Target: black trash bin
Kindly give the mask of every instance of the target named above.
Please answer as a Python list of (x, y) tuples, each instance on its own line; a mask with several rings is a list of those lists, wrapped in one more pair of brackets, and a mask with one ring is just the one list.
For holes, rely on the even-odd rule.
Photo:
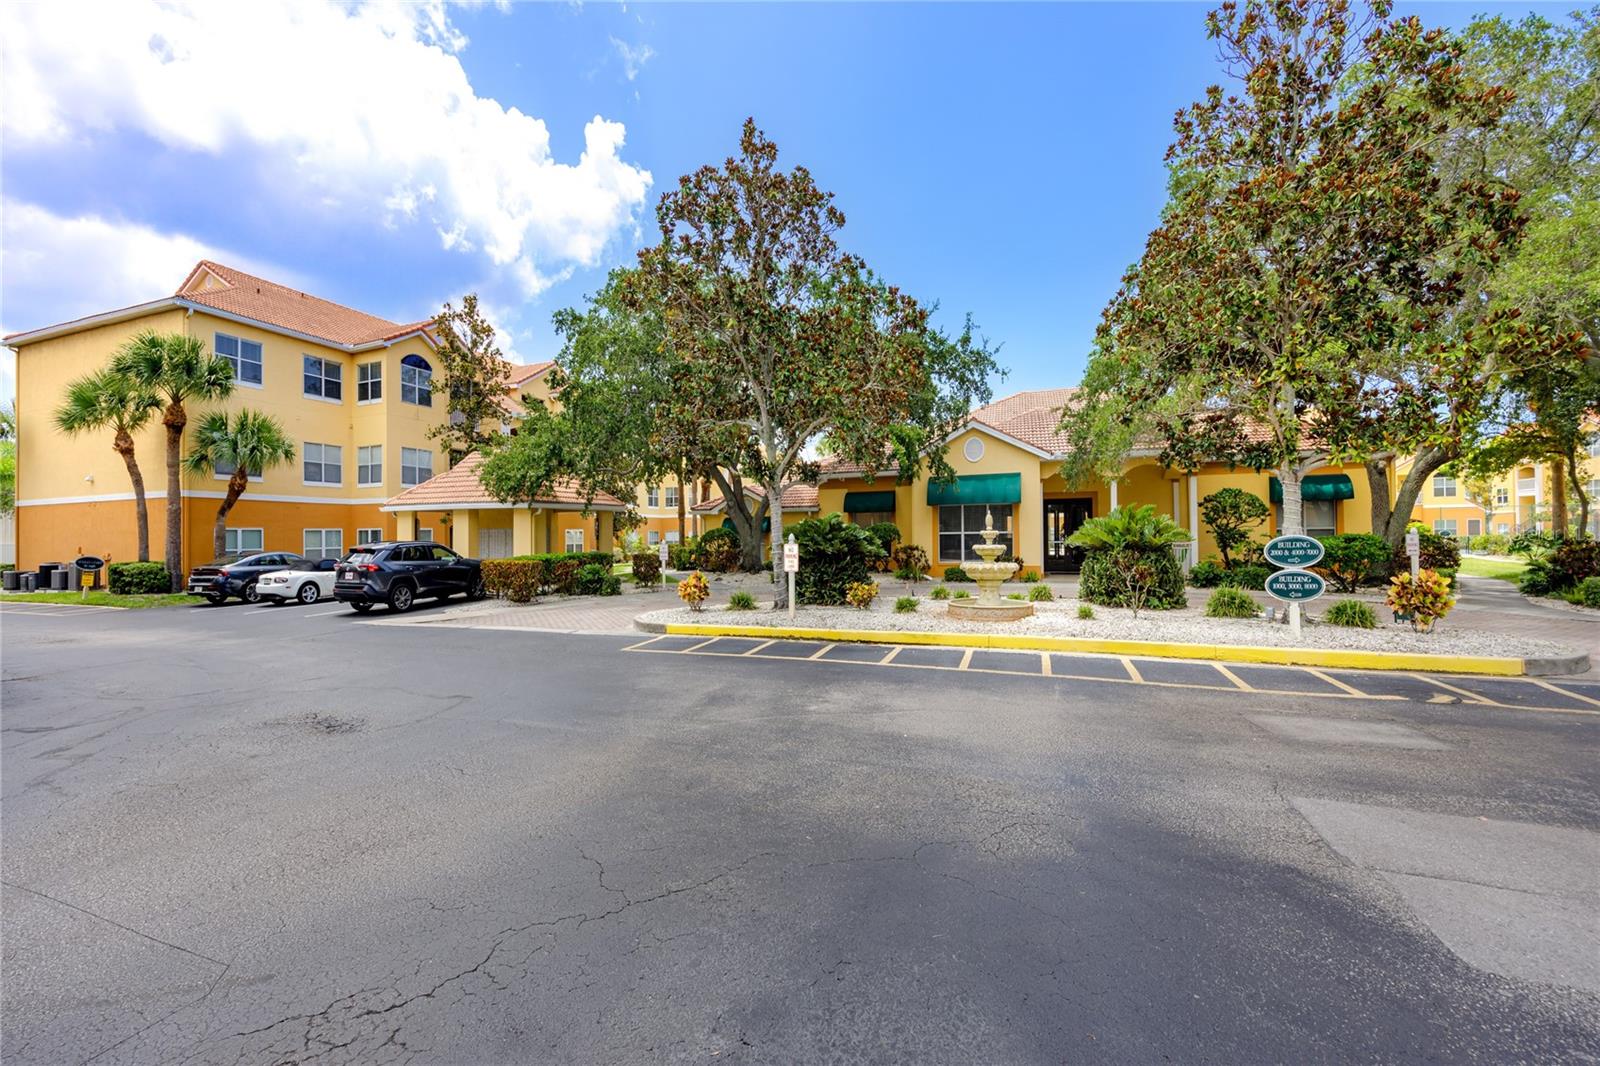
[(6, 591), (17, 591), (21, 588), (20, 573), (14, 569), (0, 572), (0, 588)]

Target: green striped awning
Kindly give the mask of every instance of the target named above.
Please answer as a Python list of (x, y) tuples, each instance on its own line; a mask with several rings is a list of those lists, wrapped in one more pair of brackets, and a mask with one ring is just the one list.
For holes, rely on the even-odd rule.
[(959, 476), (952, 482), (929, 481), (926, 502), (934, 506), (1001, 504), (1018, 504), (1021, 498), (1021, 473), (999, 473)]
[[(1330, 474), (1328, 475), (1311, 475), (1302, 478), (1301, 485), (1302, 499), (1308, 501), (1333, 501), (1351, 499), (1355, 497), (1353, 483), (1347, 474)], [(1283, 499), (1282, 483), (1275, 476), (1269, 479), (1269, 494), (1271, 503), (1282, 503)]]
[(850, 514), (876, 512), (893, 512), (895, 508), (895, 493), (892, 489), (885, 491), (853, 491), (845, 493), (843, 508), (844, 512)]

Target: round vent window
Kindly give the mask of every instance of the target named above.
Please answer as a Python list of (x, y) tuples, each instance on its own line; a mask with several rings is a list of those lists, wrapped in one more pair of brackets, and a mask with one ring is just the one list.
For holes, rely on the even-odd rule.
[(975, 435), (968, 438), (963, 447), (963, 453), (968, 462), (976, 463), (983, 458), (985, 450), (983, 440)]

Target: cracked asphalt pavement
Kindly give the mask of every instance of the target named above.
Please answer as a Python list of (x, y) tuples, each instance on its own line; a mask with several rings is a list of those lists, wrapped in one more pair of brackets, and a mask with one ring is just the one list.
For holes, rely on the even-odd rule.
[(0, 1056), (7, 1063), (1535, 1062), (1600, 1062), (1600, 716), (1119, 685), (1084, 679), (862, 669), (846, 663), (621, 653), (636, 638), (369, 625), (325, 606), (0, 615), (0, 953)]

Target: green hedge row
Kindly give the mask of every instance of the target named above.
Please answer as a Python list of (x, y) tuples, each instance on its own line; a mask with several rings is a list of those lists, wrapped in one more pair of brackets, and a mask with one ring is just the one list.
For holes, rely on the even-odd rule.
[(163, 563), (146, 561), (142, 562), (119, 562), (110, 564), (107, 569), (109, 591), (114, 594), (158, 594), (172, 592), (171, 579)]
[(529, 602), (540, 596), (554, 592), (564, 595), (615, 595), (621, 593), (621, 579), (613, 573), (612, 555), (608, 552), (577, 552), (530, 555), (482, 561), (482, 573), (486, 591), (491, 595), (517, 602)]

